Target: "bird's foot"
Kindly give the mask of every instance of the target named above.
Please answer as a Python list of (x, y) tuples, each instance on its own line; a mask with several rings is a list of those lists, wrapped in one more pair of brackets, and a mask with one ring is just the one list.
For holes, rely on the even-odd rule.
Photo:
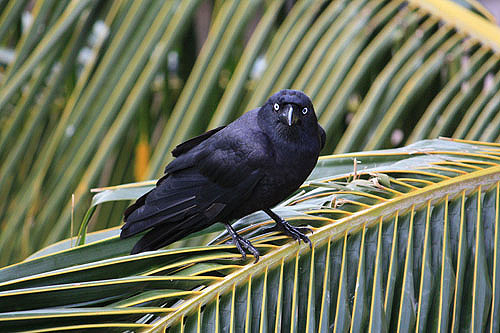
[(255, 262), (256, 264), (259, 260), (259, 255), (260, 255), (258, 251), (251, 243), (251, 242), (241, 236), (233, 229), (231, 225), (227, 224), (226, 223), (226, 228), (232, 237), (233, 241), (234, 244), (242, 256), (242, 259), (245, 260), (246, 258), (247, 251), (252, 254), (255, 258)]
[(300, 243), (301, 240), (309, 244), (309, 247), (312, 248), (312, 244), (309, 238), (304, 233), (312, 233), (313, 231), (312, 229), (305, 227), (295, 227), (291, 225), (286, 221), (282, 219), (278, 219), (280, 220), (276, 220), (276, 224), (274, 226), (267, 228), (267, 230), (280, 232), (296, 240)]

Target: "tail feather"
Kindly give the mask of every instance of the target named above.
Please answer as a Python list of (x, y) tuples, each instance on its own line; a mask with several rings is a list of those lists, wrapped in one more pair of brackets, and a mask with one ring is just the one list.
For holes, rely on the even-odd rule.
[(139, 207), (125, 218), (125, 222), (131, 224), (135, 222), (145, 220), (159, 215), (168, 216), (172, 215), (173, 216), (183, 211), (196, 205), (195, 196), (189, 196), (191, 197), (178, 198), (171, 201), (167, 201), (162, 205), (149, 205), (147, 204)]
[(187, 173), (179, 177), (170, 177), (167, 175), (161, 178), (157, 183), (157, 187), (144, 194), (125, 210), (124, 215), (125, 222), (132, 222), (142, 220), (158, 213), (162, 210), (168, 209), (173, 206), (183, 202), (181, 201), (192, 199), (195, 192), (200, 185), (200, 179), (201, 175), (197, 174)]
[(125, 211), (125, 223), (122, 228), (120, 238), (126, 238), (150, 229), (137, 243), (133, 249), (131, 254), (157, 249), (170, 244), (190, 234), (198, 231), (214, 223), (225, 214), (226, 203), (233, 194), (228, 191), (219, 191), (218, 185), (209, 181), (206, 177), (200, 174), (195, 170), (185, 170), (172, 176), (168, 175), (159, 180), (155, 188), (141, 197)]
[(136, 210), (137, 214), (130, 215), (130, 217), (134, 217), (134, 219), (127, 219), (125, 225), (122, 225), (121, 238), (126, 238), (163, 223), (172, 224), (179, 223), (188, 216), (198, 213), (199, 209), (192, 199), (190, 199), (176, 205), (173, 205), (165, 209), (159, 210), (152, 212), (146, 210), (146, 214), (142, 208)]
[(193, 214), (193, 211), (196, 211), (196, 206), (192, 205), (183, 209), (171, 211), (166, 212), (168, 213), (159, 214), (140, 220), (131, 222), (127, 222), (123, 227), (120, 235), (122, 239), (127, 238), (148, 229), (155, 227), (160, 224), (164, 223), (169, 224), (174, 224), (177, 222), (181, 222), (183, 218), (190, 214)]
[(202, 229), (207, 221), (203, 214), (195, 214), (187, 219), (181, 224), (174, 224), (168, 223), (161, 225), (155, 227), (144, 235), (135, 245), (130, 254), (134, 254), (146, 251), (152, 251), (164, 247), (177, 241), (192, 233)]
[(145, 204), (145, 201), (147, 197), (153, 190), (152, 190), (150, 191), (149, 191), (136, 200), (136, 202), (128, 207), (125, 211), (124, 214), (124, 219), (127, 220), (127, 219), (131, 213), (132, 213), (137, 209)]

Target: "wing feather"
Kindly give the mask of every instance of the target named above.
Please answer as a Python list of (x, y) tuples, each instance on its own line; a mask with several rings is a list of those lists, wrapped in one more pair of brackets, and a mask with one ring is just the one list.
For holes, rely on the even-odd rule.
[(186, 141), (176, 146), (172, 151), (172, 156), (177, 157), (187, 152), (216, 133), (224, 128), (226, 126), (221, 126), (214, 129), (208, 131), (200, 135)]
[(220, 127), (185, 142), (174, 149), (173, 153), (176, 157), (165, 169), (166, 174), (157, 183), (156, 188), (141, 197), (125, 211), (125, 224), (122, 228), (121, 237), (125, 238), (152, 228), (134, 247), (133, 253), (160, 248), (178, 240), (190, 233), (196, 232), (218, 221), (225, 222), (227, 217), (247, 199), (264, 175), (262, 171), (266, 162), (271, 158), (265, 137), (257, 131), (250, 143), (248, 139), (248, 131), (245, 133), (237, 128), (228, 128)]
[(164, 224), (154, 228), (145, 234), (135, 245), (130, 254), (135, 254), (141, 252), (155, 250), (168, 245), (176, 241), (181, 239), (192, 232), (197, 231), (195, 226), (203, 225), (204, 216), (200, 213), (195, 215), (191, 216), (182, 224), (178, 224), (173, 226), (169, 224)]

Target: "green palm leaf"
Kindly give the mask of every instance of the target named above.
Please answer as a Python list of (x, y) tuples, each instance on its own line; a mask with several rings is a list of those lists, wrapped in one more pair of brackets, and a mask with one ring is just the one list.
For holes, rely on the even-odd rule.
[[(85, 245), (72, 248), (70, 239), (49, 247), (25, 261), (0, 270), (0, 327), (5, 330), (32, 329), (54, 331), (91, 328), (153, 330), (170, 327), (171, 331), (212, 330), (228, 331), (258, 330), (329, 331), (350, 329), (354, 331), (433, 330), (496, 330), (499, 326), (499, 252), (500, 145), (477, 142), (441, 140), (422, 141), (404, 148), (322, 157), (309, 179), (295, 195), (275, 209), (291, 223), (313, 227), (312, 248), (275, 233), (263, 233), (263, 226), (272, 222), (263, 214), (255, 213), (234, 223), (238, 232), (251, 240), (263, 255), (257, 264), (250, 257), (244, 262), (233, 245), (224, 245), (231, 238), (223, 232), (214, 238), (210, 246), (182, 247), (131, 255), (127, 254), (136, 239), (120, 241), (117, 228), (88, 235)], [(100, 190), (95, 205), (107, 200), (123, 200), (138, 196), (152, 185), (141, 183)]]
[[(394, 147), (441, 135), (474, 140), (498, 141), (500, 136), (499, 61), (500, 31), (487, 11), (474, 0), (372, 0), (298, 1), (291, 6), (285, 1), (217, 2), (212, 6), (195, 1), (63, 1), (39, 0), (31, 10), (27, 1), (0, 0), (0, 51), (14, 56), (0, 57), (0, 186), (0, 222), (3, 231), (0, 237), (1, 263), (6, 264), (22, 259), (39, 249), (71, 235), (71, 214), (80, 222), (90, 199), (88, 188), (158, 177), (164, 165), (171, 159), (169, 151), (182, 140), (233, 120), (243, 112), (259, 105), (272, 93), (281, 88), (301, 89), (311, 96), (328, 135), (326, 154)], [(92, 228), (96, 230), (119, 225), (125, 202), (114, 202), (100, 208)], [(192, 34), (204, 35), (206, 29), (207, 37), (198, 50)], [(195, 18), (202, 14), (209, 21), (206, 27), (198, 27)], [(22, 16), (28, 12), (32, 15), (32, 25), (23, 25)], [(178, 67), (168, 65), (177, 54)], [(74, 210), (70, 202), (73, 192), (75, 196)]]

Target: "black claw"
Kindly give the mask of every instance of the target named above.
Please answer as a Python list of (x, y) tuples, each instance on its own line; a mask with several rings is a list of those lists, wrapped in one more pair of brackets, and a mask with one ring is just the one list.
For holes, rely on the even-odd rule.
[(251, 242), (237, 234), (235, 230), (228, 224), (226, 224), (226, 228), (231, 235), (233, 240), (234, 245), (235, 245), (242, 256), (242, 260), (246, 260), (246, 253), (245, 249), (255, 257), (255, 262), (256, 264), (259, 260), (259, 253), (257, 249), (251, 244)]
[(280, 232), (296, 240), (300, 243), (301, 240), (309, 244), (309, 246), (312, 250), (312, 243), (309, 238), (304, 233), (312, 233), (313, 231), (312, 229), (305, 227), (295, 227), (291, 226), (288, 222), (284, 220), (270, 210), (264, 210), (270, 217), (274, 219), (276, 223), (274, 226), (266, 228), (266, 231), (275, 231)]
[(246, 258), (246, 253), (243, 249), (239, 241), (234, 241), (234, 240), (233, 238), (233, 242), (235, 246), (236, 246), (238, 250), (241, 254), (242, 256), (242, 260), (245, 260)]

